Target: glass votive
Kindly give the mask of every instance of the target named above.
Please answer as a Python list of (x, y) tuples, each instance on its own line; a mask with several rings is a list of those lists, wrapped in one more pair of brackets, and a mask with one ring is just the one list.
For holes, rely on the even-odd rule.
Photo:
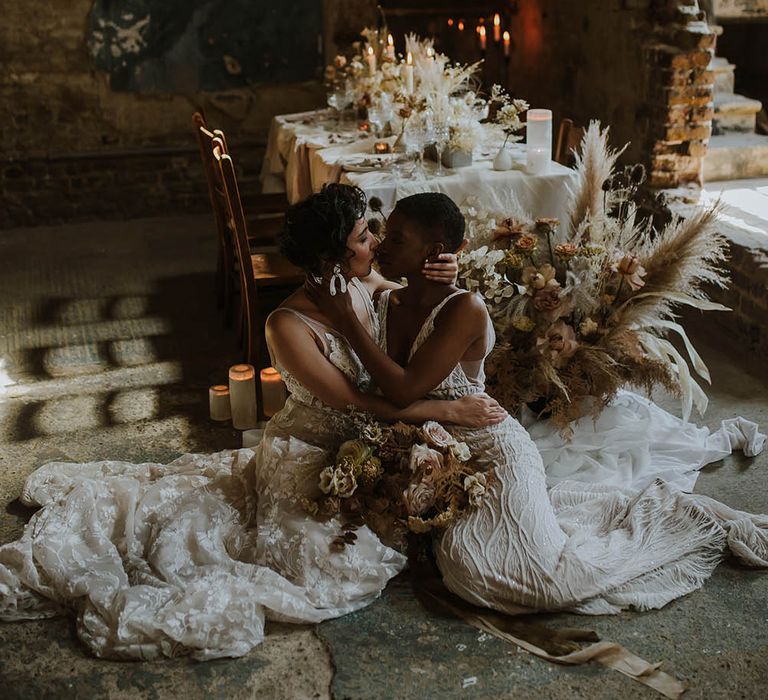
[(231, 367), (229, 371), (229, 388), (233, 428), (244, 430), (256, 427), (257, 423), (257, 408), (255, 378), (255, 370), (251, 365), (239, 364)]
[(287, 397), (287, 389), (277, 369), (269, 367), (261, 370), (260, 375), (264, 408), (264, 415), (270, 417), (283, 408)]
[(228, 386), (224, 385), (214, 385), (209, 388), (209, 411), (211, 420), (218, 421), (228, 421), (231, 417), (230, 394)]
[(377, 154), (385, 154), (390, 152), (390, 145), (386, 142), (376, 142), (374, 145), (374, 152)]
[(552, 111), (548, 109), (529, 109), (527, 113), (526, 131), (527, 171), (532, 174), (543, 174), (548, 172), (551, 160), (552, 144)]

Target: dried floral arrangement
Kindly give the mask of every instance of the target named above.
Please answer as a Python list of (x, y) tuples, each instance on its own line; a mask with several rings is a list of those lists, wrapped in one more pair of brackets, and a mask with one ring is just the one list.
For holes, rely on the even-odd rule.
[(568, 222), (533, 218), (512, 204), (507, 211), (485, 212), (471, 200), (465, 203), (470, 248), (459, 256), (460, 284), (483, 295), (497, 331), (497, 344), (486, 362), (489, 392), (512, 412), (525, 404), (550, 417), (566, 436), (570, 422), (590, 412), (596, 416), (625, 384), (650, 390), (658, 385), (681, 396), (683, 418), (688, 420), (693, 405), (702, 413), (708, 401), (684, 357), (667, 338), (673, 332), (681, 337), (694, 372), (709, 382), (708, 370), (675, 318), (674, 308), (684, 304), (703, 310), (728, 310), (707, 300), (706, 285), (724, 286), (725, 240), (715, 232), (716, 209), (705, 209), (686, 219), (676, 218), (660, 230), (653, 229), (652, 219), (638, 217), (633, 195), (646, 177), (642, 167), (616, 172), (615, 163), (621, 152), (608, 147), (608, 130), (593, 121), (586, 132), (576, 164), (577, 182), (571, 194)]
[(446, 527), (468, 509), (480, 504), (492, 475), (478, 471), (473, 464), (468, 446), (456, 438), (438, 422), (431, 421), (419, 426), (397, 423), (393, 425), (383, 424), (364, 414), (352, 414), (351, 419), (356, 437), (341, 444), (332, 463), (319, 473), (319, 496), (302, 499), (302, 506), (313, 517), (328, 519), (339, 516), (343, 523), (342, 530), (332, 545), (337, 549), (356, 542), (355, 530), (363, 524), (369, 526), (386, 544), (403, 549), (408, 532), (421, 534)]

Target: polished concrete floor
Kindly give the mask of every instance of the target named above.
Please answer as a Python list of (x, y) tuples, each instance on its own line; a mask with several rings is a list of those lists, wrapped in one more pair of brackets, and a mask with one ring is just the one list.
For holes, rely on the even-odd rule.
[[(207, 420), (207, 386), (225, 380), (227, 367), (237, 356), (235, 334), (224, 330), (212, 296), (214, 242), (208, 217), (183, 217), (0, 231), (0, 494), (0, 543), (17, 538), (30, 514), (17, 500), (27, 474), (50, 459), (168, 461), (184, 451), (211, 451), (239, 445), (239, 433)], [(317, 626), (270, 625), (265, 643), (243, 658), (202, 663), (181, 659), (144, 663), (94, 660), (77, 640), (71, 619), (0, 625), (0, 695), (5, 698), (259, 697), (268, 698), (484, 698), (653, 697), (654, 692), (600, 666), (569, 668), (551, 665), (455, 620), (426, 610), (416, 599), (407, 580), (395, 580), (377, 603), (358, 613)], [(665, 661), (665, 668), (690, 685), (690, 698), (763, 698), (768, 671), (768, 575), (725, 562), (702, 590), (655, 612), (596, 618), (561, 615), (542, 616), (546, 625), (594, 628), (603, 639), (618, 641), (650, 661)], [(721, 418), (742, 414), (768, 426), (768, 381), (763, 364), (740, 353), (711, 319), (695, 320), (693, 336), (712, 372), (711, 407), (703, 423), (714, 427)], [(732, 457), (705, 469), (696, 489), (742, 509), (768, 513), (768, 456)]]

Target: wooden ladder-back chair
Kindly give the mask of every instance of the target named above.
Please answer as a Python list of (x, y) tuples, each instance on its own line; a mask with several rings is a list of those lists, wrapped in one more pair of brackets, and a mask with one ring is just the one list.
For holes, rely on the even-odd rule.
[(560, 123), (559, 127), (554, 160), (559, 163), (568, 167), (572, 167), (575, 163), (575, 154), (579, 149), (586, 130), (582, 127), (576, 127), (571, 119), (565, 118)]
[(225, 209), (222, 205), (222, 200), (216, 189), (216, 166), (213, 159), (212, 150), (214, 139), (218, 138), (225, 144), (223, 133), (210, 131), (206, 126), (204, 117), (197, 111), (193, 116), (193, 123), (196, 128), (196, 134), (207, 185), (217, 233), (218, 245), (216, 277), (216, 294), (219, 307), (224, 308), (225, 316), (227, 323), (231, 322), (231, 311), (234, 292), (233, 286), (234, 276), (233, 264), (234, 258), (234, 245), (231, 236), (228, 231)]
[[(215, 191), (216, 183), (215, 171), (217, 167), (212, 154), (214, 139), (218, 139), (222, 145), (224, 154), (229, 152), (225, 135), (220, 129), (210, 130), (201, 112), (196, 112), (192, 118), (196, 133), (219, 241), (216, 281), (216, 290), (219, 306), (224, 308), (227, 323), (231, 322), (232, 316), (233, 299), (237, 290), (237, 273), (235, 269), (235, 247), (227, 223), (226, 215), (220, 198)], [(276, 237), (283, 225), (285, 212), (289, 206), (284, 192), (275, 194), (254, 194), (245, 198), (245, 207), (252, 215), (248, 220), (248, 246), (256, 252), (272, 252), (276, 250)]]
[[(216, 192), (221, 194), (227, 215), (227, 223), (234, 241), (240, 279), (242, 315), (244, 330), (246, 360), (259, 372), (267, 356), (264, 328), (266, 317), (259, 294), (269, 287), (286, 287), (300, 285), (304, 280), (304, 272), (290, 263), (278, 253), (252, 253), (248, 245), (247, 224), (243, 210), (233, 160), (226, 150), (225, 142), (218, 137), (213, 139), (212, 156), (215, 163)], [(256, 381), (259, 418), (263, 420), (263, 401), (261, 383)]]

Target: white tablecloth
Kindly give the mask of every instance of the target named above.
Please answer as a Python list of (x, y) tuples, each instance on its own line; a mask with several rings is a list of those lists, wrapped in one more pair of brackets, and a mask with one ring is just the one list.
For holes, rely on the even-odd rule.
[(565, 219), (569, 188), (575, 178), (575, 172), (552, 161), (547, 174), (532, 175), (525, 172), (525, 146), (517, 144), (512, 146), (514, 165), (512, 170), (499, 172), (492, 169), (493, 149), (484, 144), (476, 150), (472, 165), (455, 169), (444, 169), (444, 176), (435, 177), (436, 165), (426, 160), (427, 177), (422, 179), (395, 175), (389, 170), (369, 172), (347, 172), (343, 162), (356, 154), (372, 153), (375, 139), (367, 134), (341, 129), (324, 111), (275, 116), (271, 124), (262, 175), (264, 191), (285, 191), (290, 202), (298, 201), (317, 191), (327, 182), (340, 182), (360, 186), (369, 197), (378, 196), (383, 202), (385, 214), (389, 213), (399, 199), (418, 192), (439, 191), (446, 193), (459, 205), (470, 195), (493, 210), (494, 203), (515, 201), (533, 217), (551, 217)]

